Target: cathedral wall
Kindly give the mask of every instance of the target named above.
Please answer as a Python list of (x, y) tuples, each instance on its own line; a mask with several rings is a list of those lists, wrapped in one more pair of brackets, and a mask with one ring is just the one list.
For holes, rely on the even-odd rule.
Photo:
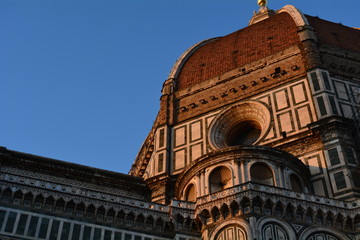
[(348, 118), (353, 118), (357, 108), (359, 107), (360, 101), (360, 82), (349, 79), (347, 79), (336, 77), (331, 77), (327, 71), (318, 69), (309, 73), (309, 77), (311, 85), (314, 100), (317, 104), (316, 103), (316, 107), (318, 114), (319, 119), (334, 115), (340, 116)]
[(300, 158), (300, 159), (309, 168), (311, 176), (310, 182), (312, 183), (315, 195), (322, 196), (328, 196), (332, 195), (331, 186), (331, 182), (330, 184), (327, 168), (327, 164), (325, 159), (324, 152), (321, 150), (317, 150), (307, 153)]
[[(318, 118), (329, 126), (322, 131), (322, 144), (323, 142), (322, 153), (325, 161), (317, 161), (313, 158), (322, 159), (321, 155), (312, 155), (312, 164), (319, 162), (318, 166), (324, 170), (317, 171), (313, 178), (322, 174), (323, 172), (325, 177), (328, 173), (328, 180), (314, 180), (315, 193), (317, 191), (315, 187), (327, 186), (327, 193), (321, 193), (329, 196), (345, 198), (352, 195), (354, 190), (358, 192), (360, 186), (358, 182), (353, 180), (359, 175), (356, 169), (359, 163), (359, 157), (356, 152), (358, 144), (353, 142), (352, 135), (356, 130), (351, 119), (359, 119), (360, 96), (359, 98), (360, 86), (359, 82), (352, 79), (348, 79), (338, 76), (330, 76), (326, 70), (318, 69), (308, 73), (312, 92), (312, 97), (314, 101)], [(344, 120), (334, 120), (341, 116)], [(342, 128), (340, 122), (345, 121)], [(339, 121), (337, 128), (335, 121)], [(305, 155), (302, 159), (310, 157)], [(315, 167), (310, 170), (314, 171)]]
[[(256, 101), (263, 105), (269, 110), (270, 114), (269, 118), (271, 122), (267, 129), (263, 129), (266, 133), (264, 137), (259, 144), (264, 145), (276, 142), (283, 139), (285, 133), (287, 137), (308, 131), (307, 125), (317, 119), (308, 84), (306, 79), (300, 79), (286, 86), (276, 88), (271, 91), (261, 94), (256, 95), (246, 100)], [(214, 149), (210, 142), (209, 137), (210, 134), (209, 129), (214, 118), (219, 115), (222, 110), (226, 110), (230, 105), (218, 110), (205, 114), (186, 122), (176, 125), (169, 130), (168, 141), (170, 142), (171, 150), (167, 152), (161, 149), (155, 151), (157, 155), (164, 153), (169, 154), (170, 171), (174, 174), (178, 173), (196, 159), (201, 156), (212, 151)], [(155, 142), (159, 142), (160, 131), (165, 131), (160, 127), (157, 131)], [(154, 161), (153, 166), (157, 164)], [(157, 171), (153, 169), (154, 174)]]
[[(266, 133), (263, 138), (255, 144), (260, 145), (278, 146), (282, 148), (288, 143), (289, 147), (285, 150), (300, 158), (309, 169), (312, 176), (310, 180), (315, 194), (322, 196), (339, 196), (343, 197), (354, 187), (354, 183), (350, 180), (352, 175), (358, 176), (358, 172), (353, 172), (347, 168), (348, 165), (355, 167), (357, 163), (355, 151), (348, 143), (335, 139), (323, 142), (313, 137), (311, 141), (303, 140), (307, 144), (300, 148), (291, 146), (292, 142), (309, 135), (309, 125), (319, 120), (333, 116), (352, 117), (359, 102), (354, 96), (360, 92), (360, 86), (355, 82), (331, 77), (327, 71), (318, 69), (308, 73), (306, 78), (300, 78), (258, 94), (249, 97), (245, 101), (255, 101), (264, 105), (269, 111), (270, 125), (263, 129)], [(166, 126), (158, 127), (155, 137), (155, 150), (147, 170), (147, 176), (154, 176), (168, 171), (172, 174), (178, 174), (198, 158), (216, 149), (211, 138), (211, 123), (234, 105), (241, 103), (246, 99), (241, 99), (232, 103), (204, 114), (200, 114), (190, 120), (170, 127)], [(183, 112), (198, 112), (200, 106)], [(340, 160), (334, 165), (334, 156)], [(222, 98), (217, 101), (224, 101)], [(227, 97), (226, 93), (223, 98)]]
[(269, 133), (262, 143), (264, 145), (284, 138), (284, 133), (288, 137), (308, 130), (307, 125), (317, 120), (308, 83), (306, 79), (301, 79), (286, 86), (275, 89), (259, 96), (253, 97), (267, 104), (271, 109), (273, 123)]

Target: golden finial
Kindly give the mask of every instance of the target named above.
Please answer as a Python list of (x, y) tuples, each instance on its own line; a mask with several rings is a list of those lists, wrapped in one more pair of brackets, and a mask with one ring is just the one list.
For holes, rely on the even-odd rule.
[(267, 4), (267, 0), (258, 0), (258, 5), (261, 7), (265, 7)]

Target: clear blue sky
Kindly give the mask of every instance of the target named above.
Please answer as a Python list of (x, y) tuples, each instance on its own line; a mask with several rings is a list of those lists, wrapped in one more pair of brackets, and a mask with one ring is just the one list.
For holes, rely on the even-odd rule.
[[(159, 107), (160, 90), (172, 66), (183, 51), (195, 43), (208, 38), (225, 35), (246, 26), (254, 11), (259, 9), (255, 0), (94, 0), (0, 0), (0, 76), (1, 86), (0, 145), (9, 149), (110, 170), (127, 173), (143, 141), (151, 128)], [(291, 4), (308, 14), (353, 27), (360, 27), (359, 0), (328, 1), (322, 0), (309, 1), (305, 0), (291, 1), (279, 0), (269, 2), (269, 7), (276, 10), (287, 4)]]

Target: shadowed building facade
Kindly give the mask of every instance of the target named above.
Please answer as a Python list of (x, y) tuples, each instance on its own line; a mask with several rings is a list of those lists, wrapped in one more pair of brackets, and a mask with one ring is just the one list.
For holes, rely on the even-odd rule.
[(186, 50), (174, 65), (168, 78), (163, 84), (159, 113), (132, 166), (129, 175), (112, 172), (13, 151), (5, 148), (0, 149), (0, 178), (1, 184), (0, 233), (1, 239), (55, 239), (60, 240), (81, 239), (128, 240), (252, 240), (293, 240), (329, 240), (360, 239), (360, 133), (359, 128), (360, 108), (360, 30), (304, 14), (293, 6), (288, 5), (277, 11), (268, 9), (265, 1), (259, 1), (260, 10), (255, 13), (248, 26), (228, 35), (203, 41)]

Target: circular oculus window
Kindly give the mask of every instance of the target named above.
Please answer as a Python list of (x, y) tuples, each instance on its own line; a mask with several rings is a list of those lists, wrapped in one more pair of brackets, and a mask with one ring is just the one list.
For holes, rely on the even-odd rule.
[(271, 120), (270, 112), (264, 104), (254, 101), (246, 101), (233, 106), (220, 113), (213, 121), (209, 130), (209, 138), (211, 146), (215, 149), (218, 149), (231, 146), (250, 145), (254, 145), (263, 139), (263, 138), (268, 132)]

